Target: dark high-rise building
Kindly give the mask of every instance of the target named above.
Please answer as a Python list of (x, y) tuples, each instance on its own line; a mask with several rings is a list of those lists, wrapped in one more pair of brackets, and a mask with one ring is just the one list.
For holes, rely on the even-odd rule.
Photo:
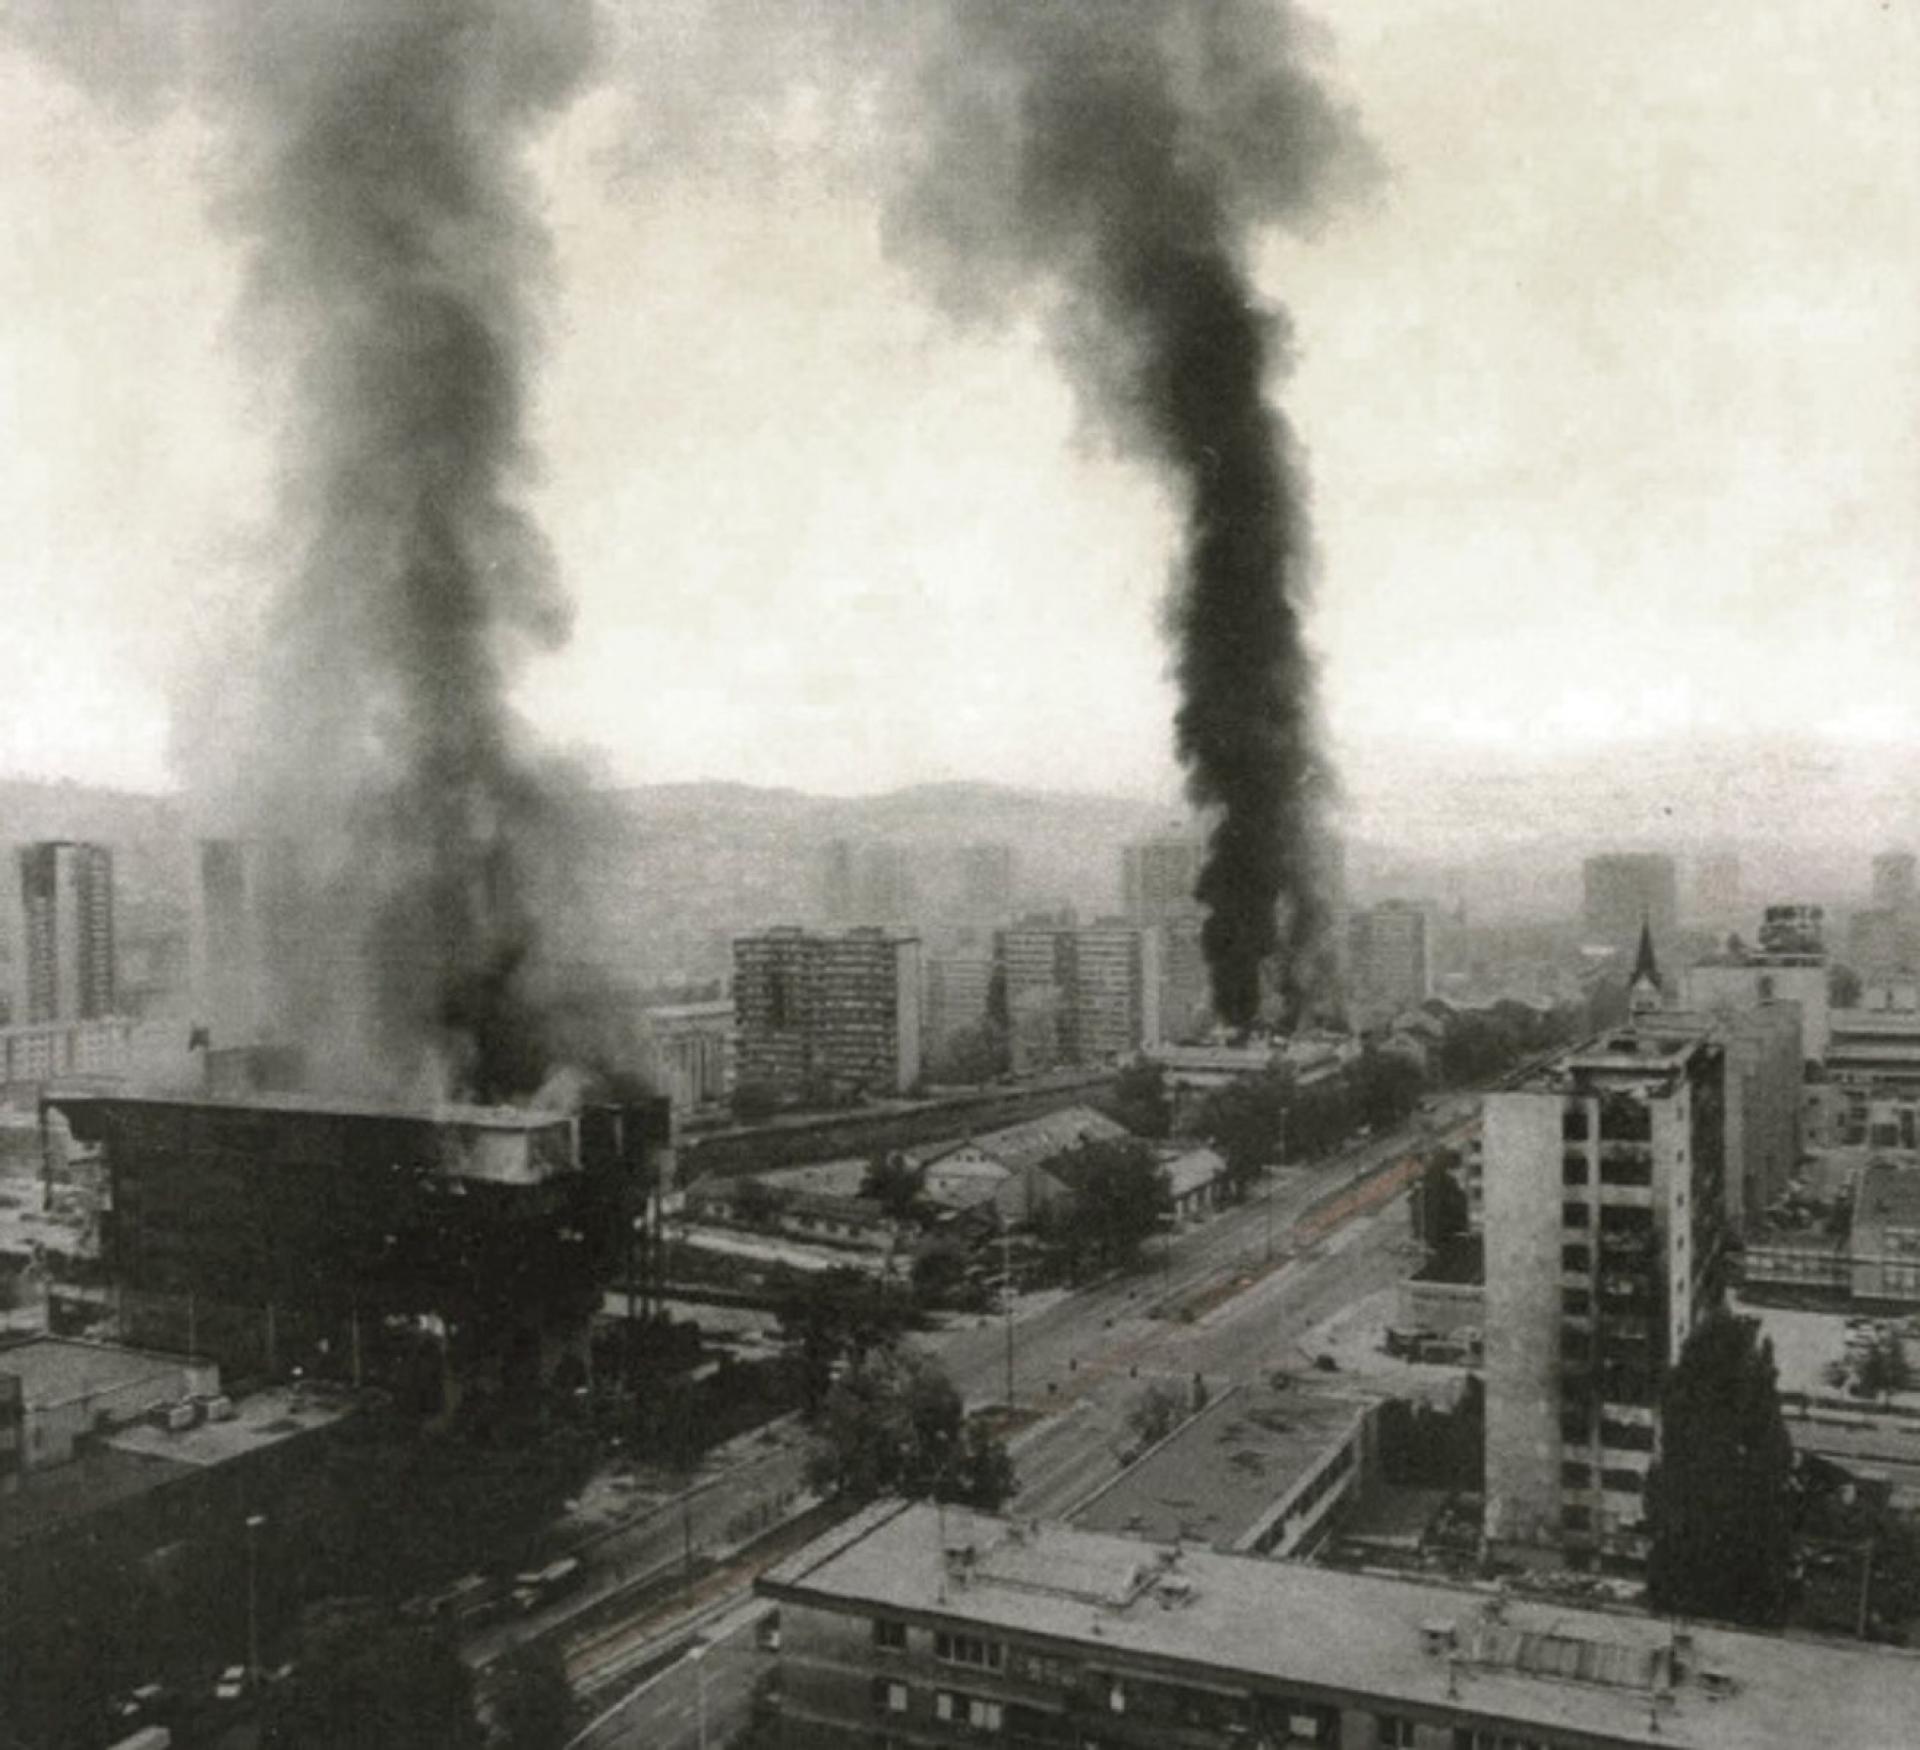
[(146, 1347), (208, 1354), (233, 1376), (319, 1371), (364, 1378), (405, 1376), (432, 1349), (453, 1378), (492, 1375), (514, 1385), (549, 1381), (563, 1354), (580, 1355), (602, 1289), (633, 1269), (633, 1220), (667, 1163), (670, 1123), (665, 1100), (583, 1108), (579, 1113), (452, 1106), (424, 1109), (304, 1095), (252, 1095), (229, 1098), (78, 1093), (49, 1096), (80, 1141), (99, 1144), (112, 1195), (101, 1237), (126, 1339)]
[(1661, 853), (1610, 853), (1587, 858), (1583, 866), (1583, 928), (1587, 944), (1614, 948), (1630, 959), (1636, 948), (1643, 926), (1650, 928), (1656, 952), (1664, 958), (1673, 952), (1678, 921), (1677, 880), (1674, 859)]
[(115, 1012), (115, 973), (113, 865), (111, 850), (101, 845), (57, 841), (28, 844), (19, 852), (19, 923), (16, 942), (15, 1021), (31, 1023), (103, 1018)]

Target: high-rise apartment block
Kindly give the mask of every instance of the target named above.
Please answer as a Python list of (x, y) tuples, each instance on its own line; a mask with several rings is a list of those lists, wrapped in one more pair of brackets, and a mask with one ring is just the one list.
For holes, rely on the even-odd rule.
[(824, 847), (822, 869), (822, 900), (828, 923), (861, 926), (903, 923), (913, 919), (917, 911), (918, 892), (909, 851), (903, 846), (882, 842), (860, 844), (837, 838)]
[(24, 846), (18, 851), (13, 1018), (16, 1023), (31, 1024), (104, 1018), (116, 1010), (113, 857), (107, 846), (53, 840)]
[(1911, 911), (1920, 901), (1920, 893), (1916, 884), (1916, 859), (1913, 853), (1902, 851), (1887, 851), (1873, 856), (1871, 867), (1871, 901), (1875, 908), (1898, 911)]
[(1426, 908), (1401, 900), (1388, 900), (1352, 914), (1349, 923), (1349, 989), (1353, 1013), (1363, 1024), (1388, 1021), (1396, 1014), (1420, 1004), (1432, 995), (1432, 975), (1429, 939), (1429, 917)]
[(984, 842), (964, 845), (959, 854), (959, 899), (961, 916), (975, 923), (1002, 923), (1012, 915), (1015, 880), (1015, 860), (1013, 848), (1009, 844)]
[(1724, 1229), (1724, 1065), (1721, 1045), (1709, 1038), (1643, 1024), (1570, 1051), (1520, 1086), (1488, 1095), (1482, 1121), (1487, 1350), (1486, 1515), (1489, 1538), (1501, 1550), (1630, 1570), (1645, 1559), (1645, 1479), (1659, 1447), (1658, 1406), (1663, 1380), (1694, 1324), (1718, 1299)]
[(902, 1093), (917, 1081), (921, 1068), (922, 968), (920, 939), (868, 926), (843, 933), (820, 933), (785, 926), (734, 940), (734, 996), (737, 1078), (786, 1098), (825, 1101)]
[(1195, 893), (1204, 857), (1204, 844), (1197, 836), (1169, 834), (1122, 847), (1122, 910), (1128, 923), (1149, 925), (1198, 915), (1200, 907)]
[(1023, 925), (999, 932), (996, 951), (1005, 981), (1014, 1068), (1024, 1073), (1058, 1065), (1104, 1063), (1160, 1042), (1160, 936), (1154, 929), (1116, 923), (1081, 926)]
[(1673, 945), (1678, 920), (1677, 881), (1673, 858), (1660, 853), (1611, 853), (1587, 858), (1583, 866), (1583, 930), (1588, 944), (1615, 948), (1624, 955), (1632, 955), (1644, 925), (1650, 928), (1657, 949), (1664, 955)]

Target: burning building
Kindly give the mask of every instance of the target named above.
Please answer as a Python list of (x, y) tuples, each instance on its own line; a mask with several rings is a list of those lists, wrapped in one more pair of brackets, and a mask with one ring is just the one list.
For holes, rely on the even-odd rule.
[(108, 1194), (101, 1239), (126, 1342), (211, 1357), (233, 1378), (326, 1374), (356, 1383), (419, 1376), (422, 1359), (439, 1362), (441, 1383), (455, 1391), (479, 1381), (513, 1391), (551, 1380), (567, 1355), (580, 1352), (603, 1285), (634, 1269), (635, 1227), (648, 1193), (670, 1175), (670, 1125), (665, 1101), (584, 1107), (575, 1113), (503, 1107), (410, 1108), (319, 1096), (257, 1093), (221, 1099), (158, 1094), (50, 1092), (42, 1106), (63, 1116), (78, 1140), (101, 1145)]

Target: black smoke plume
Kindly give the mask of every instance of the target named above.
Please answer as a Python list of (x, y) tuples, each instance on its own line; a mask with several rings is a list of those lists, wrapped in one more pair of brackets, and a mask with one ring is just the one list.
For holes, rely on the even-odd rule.
[(300, 930), (275, 932), (283, 1018), (333, 1082), (488, 1099), (530, 1095), (548, 1078), (582, 1019), (550, 940), (576, 843), (576, 800), (566, 776), (529, 749), (507, 691), (527, 654), (565, 641), (570, 616), (548, 547), (522, 505), (530, 474), (526, 394), (547, 252), (522, 158), (531, 131), (575, 93), (596, 55), (592, 0), (65, 0), (26, 15), (26, 36), (84, 78), (142, 101), (181, 99), (220, 125), (215, 210), (249, 255), (246, 325), (284, 402), (273, 602), (236, 665), (219, 754), (245, 830), (301, 847)]
[(1168, 613), (1180, 699), (1174, 730), (1191, 797), (1212, 823), (1199, 891), (1215, 1010), (1234, 1027), (1256, 1019), (1263, 962), (1278, 954), (1284, 1005), (1291, 1015), (1304, 1002), (1329, 919), (1318, 873), (1330, 779), (1319, 732), (1315, 666), (1300, 625), (1312, 562), (1306, 485), (1288, 424), (1265, 401), (1266, 380), (1287, 361), (1287, 322), (1255, 292), (1246, 253), (1262, 223), (1308, 219), (1334, 171), (1359, 162), (1345, 118), (1302, 67), (1303, 26), (1287, 5), (1256, 0), (956, 0), (917, 88), (925, 119), (890, 239), (964, 313), (1003, 313), (1035, 286), (1052, 293), (1053, 341), (1094, 419), (1127, 450), (1160, 466), (1181, 496), (1186, 538)]

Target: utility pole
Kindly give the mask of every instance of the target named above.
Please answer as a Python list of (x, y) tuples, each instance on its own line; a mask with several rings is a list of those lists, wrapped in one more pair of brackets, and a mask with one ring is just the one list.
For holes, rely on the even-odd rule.
[(247, 1670), (249, 1691), (258, 1687), (260, 1673), (257, 1585), (257, 1538), (259, 1530), (266, 1522), (265, 1515), (248, 1514), (244, 1522), (247, 1552), (247, 1637), (248, 1647)]
[(1005, 1401), (1010, 1413), (1014, 1404), (1015, 1337), (1014, 1330), (1014, 1284), (1011, 1261), (1011, 1228), (1004, 1209), (1001, 1213), (1001, 1227), (1003, 1278), (1003, 1300), (1005, 1319)]
[(1874, 1535), (1870, 1534), (1864, 1541), (1861, 1581), (1857, 1618), (1857, 1637), (1866, 1639), (1869, 1612), (1870, 1592), (1870, 1583), (1875, 1543)]

